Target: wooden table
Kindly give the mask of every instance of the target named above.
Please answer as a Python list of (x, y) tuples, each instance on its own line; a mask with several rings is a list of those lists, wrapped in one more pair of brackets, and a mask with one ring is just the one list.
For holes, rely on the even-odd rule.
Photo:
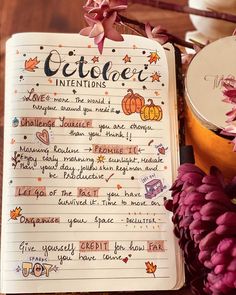
[[(77, 0), (4, 0), (0, 0), (0, 28), (1, 32), (0, 71), (0, 133), (0, 152), (2, 157), (3, 118), (4, 100), (4, 68), (5, 42), (13, 33), (30, 31), (39, 32), (54, 32), (77, 33), (84, 26), (84, 22), (82, 14), (82, 6), (85, 1)], [(176, 35), (179, 37), (184, 38), (185, 32), (193, 29), (192, 25), (187, 15), (162, 10), (154, 9), (140, 5), (132, 4), (129, 9), (128, 16), (143, 22), (148, 21), (156, 25), (160, 24), (164, 27), (171, 33)], [(184, 288), (178, 291), (170, 291), (162, 292), (158, 291), (154, 292), (128, 292), (127, 295), (131, 294), (162, 295), (190, 295), (191, 293), (188, 289)], [(186, 4), (188, 0), (171, 1), (180, 4)], [(97, 295), (101, 294), (106, 295), (113, 293), (96, 293)], [(2, 160), (1, 162), (1, 169), (2, 167)]]

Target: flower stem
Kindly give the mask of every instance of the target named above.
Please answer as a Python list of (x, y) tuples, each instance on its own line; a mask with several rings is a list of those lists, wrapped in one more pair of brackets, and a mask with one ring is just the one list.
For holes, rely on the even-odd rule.
[(236, 23), (236, 15), (214, 11), (201, 10), (199, 9), (188, 7), (190, 6), (175, 4), (176, 3), (171, 3), (155, 0), (129, 0), (134, 3), (138, 3), (154, 7), (158, 7), (157, 8), (170, 10), (183, 13), (192, 14), (201, 16), (206, 17), (224, 20), (229, 22)]
[(145, 30), (145, 24), (144, 24), (140, 22), (129, 18), (119, 14), (119, 18), (121, 19), (122, 23), (127, 23), (138, 26), (140, 29)]
[(120, 22), (119, 25), (121, 25), (125, 27), (129, 30), (133, 31), (136, 35), (144, 36), (145, 38), (145, 34), (142, 33), (133, 27), (128, 24), (124, 22)]
[[(190, 42), (188, 42), (173, 35), (169, 33), (165, 33), (169, 38), (169, 42), (174, 43), (181, 46), (189, 48), (194, 49), (194, 44)], [(119, 14), (119, 17), (123, 24), (127, 26), (127, 23), (130, 24), (137, 26), (142, 30), (145, 31), (145, 24), (142, 23), (136, 20), (134, 20)], [(128, 28), (135, 30), (134, 28), (130, 27)], [(139, 34), (141, 33), (139, 32), (138, 32)], [(137, 31), (136, 32), (137, 34)]]

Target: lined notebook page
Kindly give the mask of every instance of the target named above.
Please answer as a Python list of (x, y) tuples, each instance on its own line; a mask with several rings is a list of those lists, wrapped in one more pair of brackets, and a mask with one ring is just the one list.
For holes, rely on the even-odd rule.
[(5, 126), (2, 255), (2, 291), (8, 293), (47, 292), (147, 290), (172, 289), (178, 284), (179, 253), (175, 243), (170, 215), (163, 206), (164, 201), (169, 195), (169, 190), (178, 161), (177, 144), (176, 105), (174, 91), (174, 70), (168, 70), (166, 54), (173, 59), (173, 49), (165, 49), (155, 42), (135, 36), (124, 36), (124, 43), (107, 41), (101, 56), (91, 39), (77, 35), (63, 34), (26, 33), (13, 36), (7, 43), (6, 103)]

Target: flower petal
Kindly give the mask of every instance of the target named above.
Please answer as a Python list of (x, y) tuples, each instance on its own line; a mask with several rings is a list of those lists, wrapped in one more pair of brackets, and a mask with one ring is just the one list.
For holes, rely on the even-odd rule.
[(104, 45), (105, 38), (104, 38), (96, 45), (98, 45), (98, 49), (100, 53), (101, 54), (102, 54)]
[(90, 34), (89, 37), (94, 38), (100, 35), (101, 34), (105, 35), (104, 34), (104, 28), (101, 22), (96, 23), (93, 27), (93, 29), (92, 29)]
[(106, 35), (107, 38), (112, 40), (115, 41), (122, 41), (124, 40), (121, 34), (113, 28), (109, 29), (111, 30), (106, 31), (105, 35)]
[(105, 18), (103, 22), (103, 24), (104, 28), (108, 28), (107, 29), (112, 27), (114, 24), (117, 17), (117, 12), (115, 12), (117, 11), (113, 12), (111, 16), (109, 18)]
[(82, 30), (78, 33), (81, 35), (85, 36), (89, 36), (91, 32), (92, 28), (93, 27), (88, 27), (81, 29)]
[(86, 22), (90, 25), (88, 26), (94, 26), (94, 24), (96, 24), (98, 22), (95, 18), (90, 16), (91, 15), (85, 14), (84, 19), (85, 17)]
[(148, 38), (152, 39), (153, 38), (152, 33), (152, 28), (150, 24), (148, 23), (146, 24), (145, 25), (145, 31)]
[(101, 33), (101, 34), (95, 37), (94, 39), (94, 43), (98, 45), (104, 38), (104, 33)]

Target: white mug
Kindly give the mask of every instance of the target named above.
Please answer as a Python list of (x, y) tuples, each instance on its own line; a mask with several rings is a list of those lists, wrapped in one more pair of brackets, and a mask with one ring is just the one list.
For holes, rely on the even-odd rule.
[[(210, 18), (193, 15), (189, 15), (192, 21), (198, 32), (205, 36), (209, 41), (212, 41), (223, 37), (232, 35), (236, 27), (235, 23), (231, 23), (226, 21)], [(236, 0), (189, 0), (189, 7), (205, 10), (213, 10), (219, 12), (234, 14), (236, 15)]]

